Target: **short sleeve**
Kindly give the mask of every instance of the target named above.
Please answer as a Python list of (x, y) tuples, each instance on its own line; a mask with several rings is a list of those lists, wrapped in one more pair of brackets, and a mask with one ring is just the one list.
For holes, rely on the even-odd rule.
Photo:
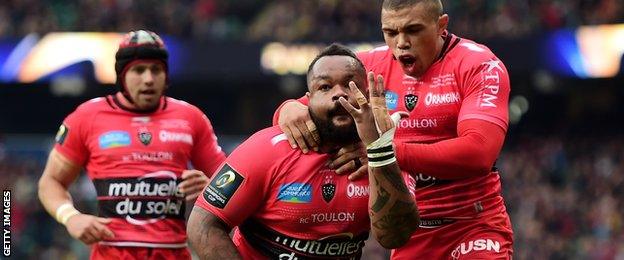
[(68, 115), (60, 126), (55, 137), (55, 144), (54, 149), (58, 152), (77, 165), (83, 166), (86, 162), (90, 154), (88, 150), (86, 142), (87, 138), (87, 132), (89, 128), (89, 123), (88, 121), (90, 117), (85, 115), (85, 113), (81, 113), (79, 109)]
[(481, 55), (469, 62), (465, 69), (462, 68), (460, 72), (462, 85), (461, 89), (463, 96), (463, 101), (457, 122), (470, 119), (481, 119), (496, 124), (506, 131), (508, 127), (508, 102), (510, 90), (510, 82), (507, 70), (502, 62), (491, 53), (489, 56)]
[(194, 167), (195, 168), (204, 172), (207, 176), (211, 176), (223, 162), (226, 158), (224, 153), (218, 143), (217, 139), (210, 121), (202, 112), (197, 108), (194, 125), (194, 140), (196, 140), (193, 146), (191, 157), (191, 161)]
[(212, 213), (226, 223), (231, 227), (239, 225), (246, 219), (250, 217), (261, 207), (265, 200), (266, 195), (270, 190), (270, 181), (274, 168), (276, 157), (275, 152), (266, 152), (272, 149), (271, 142), (262, 136), (257, 134), (244, 141), (237, 149), (236, 148), (217, 172), (213, 175), (203, 193), (197, 200), (195, 205), (200, 207)]

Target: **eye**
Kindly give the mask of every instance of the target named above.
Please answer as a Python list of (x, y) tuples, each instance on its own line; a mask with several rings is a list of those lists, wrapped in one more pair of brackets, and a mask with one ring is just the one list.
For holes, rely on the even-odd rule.
[(421, 28), (409, 28), (411, 29), (407, 29), (406, 32), (408, 34), (416, 34), (420, 33), (423, 29)]
[(143, 66), (137, 66), (132, 69), (132, 70), (139, 74), (142, 74), (145, 70), (146, 68)]
[(327, 91), (331, 89), (331, 85), (327, 84), (323, 84), (319, 85), (318, 89), (322, 91)]
[(389, 37), (393, 37), (397, 35), (397, 32), (396, 31), (386, 30), (385, 29), (384, 34)]
[(153, 66), (151, 69), (152, 73), (156, 74), (160, 74), (159, 73), (163, 72), (163, 68), (160, 66)]

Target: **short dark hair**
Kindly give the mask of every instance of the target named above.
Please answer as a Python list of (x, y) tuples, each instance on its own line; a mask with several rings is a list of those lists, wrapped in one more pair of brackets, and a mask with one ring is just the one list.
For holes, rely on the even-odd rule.
[(360, 59), (359, 59), (355, 53), (345, 46), (337, 43), (333, 43), (324, 49), (313, 59), (308, 68), (307, 72), (308, 78), (314, 66), (319, 59), (326, 56), (346, 56), (354, 58), (357, 62), (360, 67), (364, 72), (366, 71), (364, 66)]
[(382, 9), (394, 11), (402, 9), (407, 7), (411, 7), (417, 4), (422, 3), (426, 4), (433, 12), (431, 15), (436, 18), (443, 14), (443, 6), (441, 0), (384, 0), (382, 5)]

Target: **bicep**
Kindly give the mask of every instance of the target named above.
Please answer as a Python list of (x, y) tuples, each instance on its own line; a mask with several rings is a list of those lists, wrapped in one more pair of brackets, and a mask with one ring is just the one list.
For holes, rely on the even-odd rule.
[(201, 259), (236, 259), (240, 258), (236, 248), (229, 236), (231, 228), (226, 225), (222, 220), (210, 212), (198, 207), (194, 207), (189, 218), (187, 225), (187, 233), (191, 247), (197, 252)]
[(193, 208), (188, 220), (187, 227), (189, 236), (193, 235), (193, 236), (197, 238), (197, 235), (209, 235), (211, 230), (219, 230), (227, 234), (231, 231), (231, 227), (230, 227), (222, 220), (218, 217), (212, 213), (200, 207), (193, 207)]
[(42, 180), (53, 180), (58, 182), (64, 186), (64, 187), (68, 187), (80, 174), (81, 166), (73, 162), (66, 157), (60, 153), (56, 149), (52, 149), (50, 153), (42, 176)]

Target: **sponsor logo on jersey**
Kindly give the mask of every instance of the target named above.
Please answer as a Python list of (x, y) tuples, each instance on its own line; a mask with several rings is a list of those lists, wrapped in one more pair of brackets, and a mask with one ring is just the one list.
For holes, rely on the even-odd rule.
[(415, 176), (415, 182), (416, 188), (421, 189), (419, 188), (424, 188), (432, 186), (436, 184), (436, 178), (431, 176), (420, 173), (417, 174), (413, 176)]
[(312, 223), (341, 222), (351, 222), (355, 221), (355, 213), (353, 212), (326, 212), (322, 213), (316, 213), (310, 214), (311, 219)]
[(278, 198), (276, 198), (280, 201), (295, 203), (310, 203), (312, 199), (312, 189), (310, 184), (300, 183), (290, 183), (286, 184), (282, 184), (279, 189)]
[(490, 61), (482, 63), (485, 67), (482, 72), (484, 79), (484, 83), (483, 92), (480, 98), (480, 102), (479, 103), (481, 107), (498, 107), (494, 102), (498, 99), (498, 95), (500, 88), (500, 72), (504, 72), (501, 66), (501, 61), (497, 60), (490, 60)]
[(144, 116), (140, 117), (133, 117), (131, 120), (132, 123), (135, 124), (145, 124), (149, 123), (151, 119), (150, 118), (149, 116)]
[(428, 86), (431, 88), (436, 88), (446, 86), (455, 86), (457, 85), (454, 73), (449, 73), (440, 76), (434, 77), (431, 78), (431, 84)]
[(55, 139), (56, 143), (60, 144), (61, 145), (63, 144), (67, 135), (69, 131), (69, 129), (65, 124), (61, 124), (56, 134)]
[(167, 131), (162, 129), (159, 133), (159, 140), (162, 142), (181, 142), (193, 145), (193, 139), (191, 135), (187, 133), (173, 132)]
[(352, 183), (350, 183), (347, 187), (347, 196), (350, 198), (368, 198), (370, 191), (370, 189), (368, 185), (356, 185)]
[(451, 256), (454, 259), (458, 259), (462, 256), (474, 251), (489, 251), (495, 253), (500, 253), (501, 246), (500, 242), (495, 240), (489, 239), (477, 239), (467, 242), (463, 242), (452, 251)]
[(243, 182), (244, 178), (228, 164), (226, 163), (221, 169), (214, 177), (206, 188), (203, 193), (204, 199), (210, 204), (214, 206), (222, 209), (226, 206), (230, 199), (238, 189)]
[(177, 176), (174, 172), (168, 171), (158, 171), (145, 174), (139, 177), (131, 178), (95, 179), (94, 182), (98, 196), (99, 202), (98, 201), (99, 212), (105, 217), (111, 217), (124, 218), (129, 223), (135, 225), (142, 225), (154, 223), (169, 217), (180, 219), (184, 219), (184, 195), (178, 191), (177, 184)]
[(147, 128), (144, 127), (139, 130), (138, 135), (140, 142), (146, 146), (150, 144), (152, 139), (152, 135), (151, 132), (149, 132)]
[(157, 151), (159, 152), (133, 152), (129, 155), (127, 155), (123, 156), (123, 160), (126, 161), (150, 162), (155, 162), (172, 161), (173, 159), (173, 153), (171, 152)]
[(176, 129), (190, 129), (190, 125), (189, 121), (182, 119), (163, 119), (159, 121), (161, 128)]
[(398, 102), (398, 94), (394, 92), (390, 91), (387, 91), (385, 95), (386, 103), (386, 105), (389, 110), (394, 110), (397, 108)]
[(128, 146), (131, 144), (131, 140), (130, 136), (128, 132), (124, 131), (114, 130), (116, 131), (110, 131), (100, 135), (98, 139), (100, 148), (103, 149), (122, 147)]
[(418, 96), (413, 94), (406, 94), (404, 97), (404, 101), (406, 109), (411, 112), (416, 106), (418, 101)]
[[(276, 231), (257, 222), (251, 221), (247, 221), (238, 227), (240, 231), (249, 243), (257, 250), (261, 252), (270, 259), (359, 259), (361, 255), (364, 243), (368, 238), (368, 232), (356, 235), (350, 232), (326, 235), (326, 236), (311, 240), (297, 238), (286, 235)], [(314, 237), (315, 234), (310, 234)]]
[(444, 93), (440, 94), (428, 93), (425, 97), (425, 105), (428, 106), (446, 105), (451, 104), (459, 103), (460, 99), (460, 94), (457, 92), (452, 92), (450, 93)]
[(433, 119), (425, 118), (418, 119), (406, 118), (408, 119), (403, 119), (399, 121), (398, 126), (398, 128), (409, 128), (413, 129), (430, 128), (437, 127), (438, 123), (437, 119)]

